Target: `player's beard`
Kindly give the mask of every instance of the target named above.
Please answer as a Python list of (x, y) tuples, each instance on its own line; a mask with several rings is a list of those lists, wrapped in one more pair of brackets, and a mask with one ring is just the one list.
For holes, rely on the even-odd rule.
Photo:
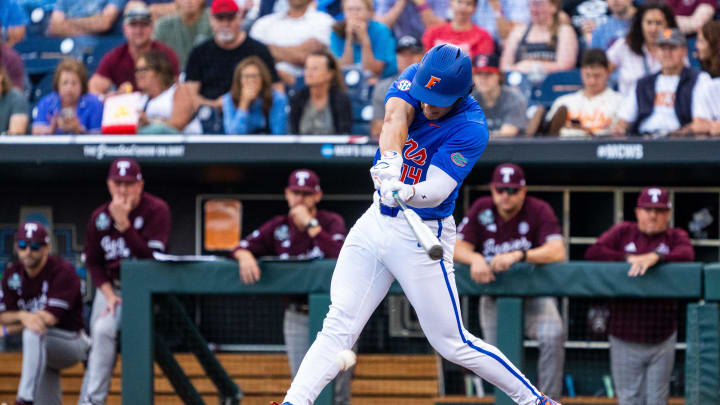
[(217, 42), (223, 43), (225, 44), (230, 43), (235, 40), (236, 36), (237, 35), (230, 30), (218, 30), (215, 34), (215, 38)]

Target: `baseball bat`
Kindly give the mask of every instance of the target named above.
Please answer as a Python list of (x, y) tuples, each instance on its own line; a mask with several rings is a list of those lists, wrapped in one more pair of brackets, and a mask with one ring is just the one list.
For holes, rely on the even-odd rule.
[(443, 256), (443, 251), (442, 246), (438, 238), (422, 220), (417, 213), (407, 207), (406, 203), (401, 199), (396, 191), (393, 192), (393, 197), (403, 211), (405, 219), (412, 230), (421, 246), (432, 260), (440, 260)]

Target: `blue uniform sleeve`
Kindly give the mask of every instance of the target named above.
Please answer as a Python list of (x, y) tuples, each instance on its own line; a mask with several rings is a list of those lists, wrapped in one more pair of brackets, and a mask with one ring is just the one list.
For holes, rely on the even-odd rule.
[(396, 43), (391, 31), (384, 25), (376, 21), (371, 21), (370, 24), (371, 29), (370, 33), (374, 57), (379, 60), (386, 62), (382, 73), (382, 77), (388, 77), (394, 75), (397, 71), (396, 47)]
[(449, 137), (440, 147), (432, 157), (431, 164), (441, 169), (454, 179), (460, 184), (469, 173), (478, 159), (482, 154), (488, 142), (488, 133), (487, 126), (480, 122), (474, 121), (470, 121), (454, 132)]
[(409, 103), (417, 112), (420, 108), (420, 102), (412, 97), (409, 92), (413, 80), (418, 68), (418, 64), (413, 64), (404, 70), (397, 79), (389, 87), (385, 97), (385, 104), (390, 97), (397, 97), (402, 99)]

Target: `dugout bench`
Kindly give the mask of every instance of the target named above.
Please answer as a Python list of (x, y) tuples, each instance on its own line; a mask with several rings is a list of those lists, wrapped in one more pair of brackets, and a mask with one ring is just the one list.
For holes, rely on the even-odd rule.
[[(703, 265), (698, 263), (663, 264), (642, 278), (627, 279), (628, 263), (569, 262), (542, 266), (518, 264), (512, 270), (498, 275), (497, 281), (487, 285), (480, 285), (470, 280), (467, 266), (456, 266), (456, 281), (460, 295), (498, 295), (498, 317), (504, 319), (504, 327), (498, 331), (498, 347), (522, 369), (523, 355), (522, 297), (543, 295), (588, 297), (602, 296), (657, 297), (698, 299), (699, 303), (688, 306), (688, 343), (686, 361), (686, 405), (708, 405), (717, 402), (718, 384), (718, 331), (717, 306), (702, 301), (720, 298), (720, 264), (703, 269)], [(236, 261), (220, 260), (215, 262), (165, 263), (150, 261), (124, 261), (122, 265), (122, 282), (125, 287), (122, 325), (123, 363), (123, 404), (151, 404), (153, 394), (153, 311), (149, 311), (154, 294), (310, 294), (310, 337), (319, 331), (330, 302), (328, 293), (334, 260), (323, 260), (308, 262), (262, 262), (263, 278), (256, 284), (248, 287), (239, 281)], [(327, 387), (316, 401), (318, 405), (331, 404), (331, 387)], [(495, 404), (510, 404), (508, 398), (498, 394)], [(703, 290), (703, 276), (713, 281)], [(394, 283), (390, 292), (400, 293), (401, 289)]]

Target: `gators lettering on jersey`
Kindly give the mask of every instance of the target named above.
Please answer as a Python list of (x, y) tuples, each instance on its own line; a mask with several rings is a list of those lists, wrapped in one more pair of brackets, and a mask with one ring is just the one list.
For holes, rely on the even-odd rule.
[[(457, 186), (449, 196), (437, 207), (429, 208), (412, 208), (422, 219), (438, 219), (452, 215), (460, 186), (486, 147), (489, 138), (485, 117), (478, 103), (469, 95), (463, 98), (453, 110), (439, 120), (428, 120), (423, 113), (419, 102), (410, 95), (409, 90), (418, 67), (417, 63), (407, 68), (389, 88), (385, 100), (395, 97), (403, 99), (415, 108), (415, 115), (408, 132), (408, 138), (403, 149), (403, 166), (400, 180), (411, 185), (424, 181), (430, 165), (435, 165), (457, 181)], [(379, 159), (381, 153), (377, 150), (373, 164)]]

